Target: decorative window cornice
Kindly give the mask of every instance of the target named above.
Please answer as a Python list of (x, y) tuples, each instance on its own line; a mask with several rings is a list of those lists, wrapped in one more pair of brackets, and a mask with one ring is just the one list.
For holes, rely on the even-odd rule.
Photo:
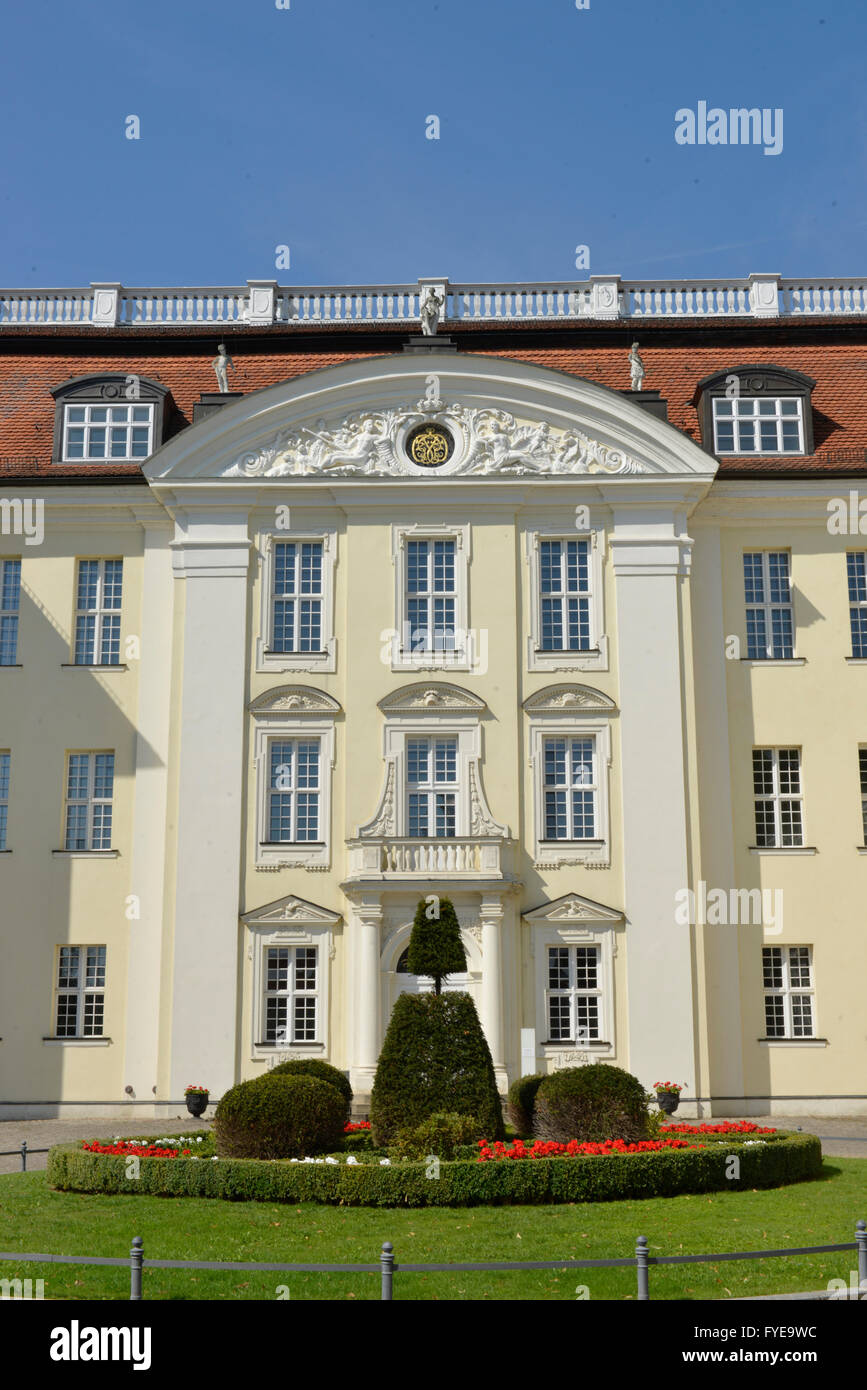
[(249, 706), (250, 712), (258, 718), (272, 716), (295, 715), (299, 716), (327, 714), (336, 715), (343, 712), (339, 702), (327, 693), (313, 687), (297, 685), (284, 685), (265, 692), (254, 699)]
[(419, 682), (404, 686), (386, 696), (378, 702), (378, 707), (387, 715), (403, 712), (422, 714), (428, 711), (434, 714), (449, 711), (481, 712), (487, 708), (484, 700), (461, 687), (441, 682)]
[(523, 704), (524, 710), (530, 715), (547, 714), (589, 713), (602, 712), (614, 715), (618, 710), (613, 700), (602, 692), (592, 687), (576, 684), (562, 683), (548, 686), (528, 697)]

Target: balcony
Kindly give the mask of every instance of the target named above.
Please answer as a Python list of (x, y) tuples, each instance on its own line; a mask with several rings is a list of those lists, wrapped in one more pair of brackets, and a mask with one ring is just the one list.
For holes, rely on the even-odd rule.
[(377, 837), (348, 841), (350, 881), (434, 880), (439, 879), (472, 880), (501, 880), (506, 878), (505, 861), (508, 842), (499, 837), (468, 837), (428, 840), (388, 837)]

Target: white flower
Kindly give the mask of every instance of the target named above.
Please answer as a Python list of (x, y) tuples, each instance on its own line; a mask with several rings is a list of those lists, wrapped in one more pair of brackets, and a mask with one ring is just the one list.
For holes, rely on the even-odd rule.
[(315, 1160), (311, 1157), (308, 1156), (303, 1159), (303, 1162), (308, 1163), (313, 1163)]
[(325, 1158), (325, 1163), (333, 1165), (338, 1163), (338, 1159), (334, 1157), (329, 1156)]
[(193, 1155), (191, 1157), (191, 1161), (200, 1161), (198, 1157), (199, 1156)]
[(354, 1155), (349, 1155), (346, 1159), (347, 1166), (352, 1165), (358, 1165), (358, 1160)]
[(379, 1159), (380, 1166), (390, 1166), (390, 1159), (386, 1158)]
[(211, 1160), (212, 1161), (218, 1161), (218, 1156), (214, 1155)]
[(199, 1136), (195, 1139), (197, 1143), (201, 1144), (203, 1141), (201, 1136)]

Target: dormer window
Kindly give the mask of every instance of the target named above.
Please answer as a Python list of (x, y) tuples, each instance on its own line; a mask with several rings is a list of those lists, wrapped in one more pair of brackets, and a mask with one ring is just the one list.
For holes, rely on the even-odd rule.
[(813, 447), (811, 391), (815, 385), (814, 380), (795, 370), (768, 365), (741, 365), (716, 373), (699, 383), (694, 401), (697, 405), (704, 449), (720, 457), (812, 455)]
[(144, 462), (163, 443), (164, 405), (167, 388), (134, 373), (111, 373), (101, 375), (76, 378), (53, 390), (56, 403), (53, 464), (103, 464)]

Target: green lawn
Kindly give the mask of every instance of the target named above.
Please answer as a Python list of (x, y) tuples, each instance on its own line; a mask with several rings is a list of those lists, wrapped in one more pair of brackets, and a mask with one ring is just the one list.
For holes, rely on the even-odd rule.
[[(267, 1261), (360, 1262), (376, 1261), (382, 1240), (392, 1240), (398, 1262), (512, 1259), (613, 1258), (633, 1255), (636, 1235), (647, 1235), (653, 1255), (719, 1252), (841, 1242), (853, 1239), (856, 1219), (867, 1216), (867, 1159), (836, 1158), (826, 1161), (822, 1179), (779, 1189), (567, 1206), (392, 1210), (221, 1202), (217, 1200), (86, 1195), (51, 1191), (44, 1173), (0, 1176), (0, 1249), (83, 1255), (127, 1256), (133, 1235), (143, 1236), (146, 1257)], [(652, 1299), (713, 1299), (823, 1288), (831, 1277), (848, 1278), (855, 1253), (650, 1269)], [(634, 1299), (635, 1272), (610, 1270), (395, 1275), (394, 1296), (399, 1299), (573, 1300), (579, 1283), (588, 1286), (590, 1299)], [(274, 1299), (278, 1285), (288, 1285), (291, 1299), (379, 1299), (379, 1275), (333, 1275), (144, 1270), (145, 1299)], [(126, 1269), (20, 1264), (0, 1264), (0, 1277), (44, 1278), (46, 1299), (128, 1299), (130, 1278)]]

